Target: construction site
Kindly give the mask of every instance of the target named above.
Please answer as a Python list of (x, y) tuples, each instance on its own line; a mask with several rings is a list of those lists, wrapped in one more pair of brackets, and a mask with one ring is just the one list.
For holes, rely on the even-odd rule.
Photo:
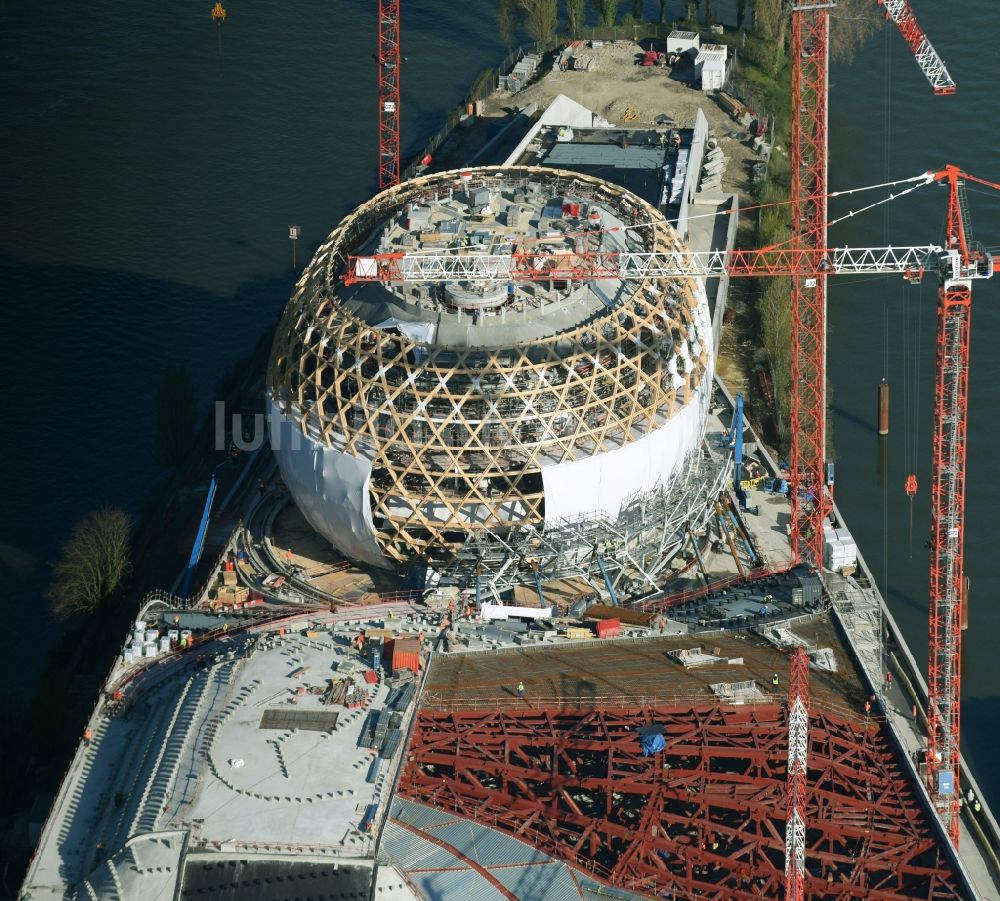
[[(401, 179), (399, 0), (379, 2), (379, 191), (332, 230), (298, 280), (276, 332), (265, 384), (270, 445), (245, 464), (259, 491), (232, 492), (234, 525), (211, 559), (201, 554), (213, 512), (210, 492), (184, 584), (202, 587), (146, 599), (56, 798), (22, 889), (22, 898), (375, 898), (394, 901), (428, 898), (982, 899), (1000, 896), (1000, 829), (959, 749), (962, 551), (968, 316), (973, 284), (1000, 269), (993, 257), (967, 241), (966, 181), (999, 188), (951, 166), (907, 181), (949, 188), (948, 229), (941, 245), (830, 248), (826, 232), (826, 6), (793, 8), (793, 239), (785, 246), (738, 250), (739, 194), (765, 149), (756, 120), (724, 126), (703, 95), (689, 108), (618, 117), (608, 95), (635, 81), (635, 46), (570, 46), (500, 79), (495, 105), (527, 91), (545, 108), (513, 117), (504, 132), (457, 167)], [(907, 647), (831, 494), (825, 437), (825, 279), (870, 272), (940, 279), (928, 679)], [(791, 277), (793, 370), (791, 459), (778, 461), (746, 420), (742, 401), (715, 372), (731, 278)], [(903, 1), (885, 2), (938, 94), (954, 89)], [(708, 85), (720, 50), (709, 44), (692, 55)], [(646, 92), (667, 76), (655, 51), (641, 76)], [(464, 153), (467, 128), (437, 155)], [(664, 57), (696, 43), (680, 31)]]
[[(588, 572), (588, 559), (648, 560), (626, 577), (653, 582), (654, 572), (710, 515), (723, 478), (724, 460), (701, 449), (711, 393), (713, 343), (707, 298), (697, 282), (676, 279), (508, 281), (500, 277), (469, 283), (409, 278), (406, 289), (366, 283), (332, 292), (339, 259), (359, 254), (356, 268), (377, 264), (373, 253), (419, 259), (438, 250), (467, 248), (463, 259), (474, 266), (479, 254), (529, 247), (541, 277), (550, 254), (635, 248), (667, 252), (682, 245), (654, 207), (606, 182), (550, 168), (502, 168), (415, 179), (380, 197), (348, 218), (323, 246), (302, 278), (276, 339), (269, 376), (271, 442), (285, 483), (312, 526), (352, 558), (376, 565), (424, 563), (446, 571), (466, 544), (467, 566), (489, 567), (503, 548), (530, 535), (541, 547), (518, 565), (522, 575), (544, 555), (544, 577)], [(365, 245), (356, 248), (356, 236), (372, 234)], [(551, 537), (559, 528), (568, 533), (560, 542)], [(641, 503), (643, 518), (629, 511)]]

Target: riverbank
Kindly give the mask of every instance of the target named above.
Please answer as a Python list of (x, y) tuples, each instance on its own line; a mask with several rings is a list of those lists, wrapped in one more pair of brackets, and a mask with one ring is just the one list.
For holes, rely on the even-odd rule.
[[(3, 860), (9, 862), (8, 880), (16, 885), (34, 846), (34, 834), (46, 812), (93, 707), (94, 700), (107, 676), (108, 663), (116, 658), (121, 641), (143, 600), (150, 592), (170, 589), (186, 564), (199, 520), (211, 471), (227, 454), (217, 449), (215, 406), (207, 412), (181, 463), (157, 484), (132, 532), (132, 573), (114, 596), (91, 614), (74, 618), (52, 649), (39, 682), (29, 702), (8, 716), (4, 732), (18, 736), (17, 743), (5, 743), (4, 770), (18, 778), (5, 780), (0, 839)], [(218, 385), (218, 395), (228, 411), (251, 413), (261, 411), (264, 375), (273, 333), (271, 327), (262, 333), (252, 351), (230, 368)], [(213, 561), (232, 528), (221, 516), (210, 531), (202, 557), (203, 562)], [(221, 472), (219, 497), (224, 497), (239, 474), (226, 468)]]

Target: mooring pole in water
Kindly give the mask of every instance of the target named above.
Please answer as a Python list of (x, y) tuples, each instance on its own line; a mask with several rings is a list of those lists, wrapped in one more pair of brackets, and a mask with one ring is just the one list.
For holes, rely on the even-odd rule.
[(889, 384), (884, 378), (878, 386), (877, 393), (877, 431), (879, 436), (886, 436), (889, 432)]
[(227, 13), (221, 2), (216, 2), (211, 12), (211, 18), (217, 23), (218, 41), (218, 48), (219, 56), (222, 57), (222, 36), (221, 27), (226, 18)]
[(291, 263), (293, 270), (296, 268), (296, 250), (297, 240), (300, 236), (301, 230), (300, 226), (292, 225), (289, 228), (289, 235), (291, 246)]

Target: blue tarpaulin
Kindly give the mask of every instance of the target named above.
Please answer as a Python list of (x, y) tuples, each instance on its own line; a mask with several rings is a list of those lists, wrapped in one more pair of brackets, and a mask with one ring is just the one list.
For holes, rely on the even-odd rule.
[(663, 734), (644, 734), (640, 736), (640, 744), (644, 755), (648, 756), (665, 749), (665, 740)]

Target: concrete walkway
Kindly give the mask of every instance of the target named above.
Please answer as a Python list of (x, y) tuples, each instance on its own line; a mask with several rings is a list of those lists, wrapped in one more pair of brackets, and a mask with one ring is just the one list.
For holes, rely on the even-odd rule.
[[(834, 576), (829, 581), (836, 615), (851, 638), (862, 666), (885, 714), (887, 724), (905, 752), (903, 756), (912, 782), (919, 786), (928, 804), (933, 806), (915, 762), (926, 747), (926, 734), (921, 724), (912, 714), (913, 702), (904, 692), (898, 674), (890, 687), (885, 684), (885, 674), (894, 668), (885, 658), (881, 639), (886, 611), (882, 597), (875, 589), (861, 587), (855, 580)], [(1000, 901), (1000, 886), (987, 860), (987, 853), (969, 828), (967, 817), (974, 814), (964, 807), (958, 848), (964, 874), (982, 901)], [(966, 764), (962, 759), (963, 793), (969, 780)], [(985, 820), (993, 816), (982, 800), (983, 810), (979, 815)], [(867, 574), (863, 561), (859, 559), (862, 570)], [(977, 797), (982, 797), (975, 787)]]

